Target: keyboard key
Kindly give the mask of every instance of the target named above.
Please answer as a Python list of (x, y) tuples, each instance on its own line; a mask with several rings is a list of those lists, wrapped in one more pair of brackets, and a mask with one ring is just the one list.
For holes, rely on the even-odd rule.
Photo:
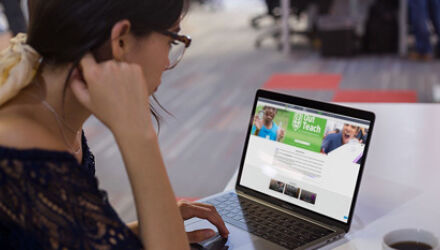
[(226, 222), (238, 227), (249, 232), (287, 248), (291, 249), (296, 248), (307, 243), (332, 233), (332, 231), (328, 230), (304, 220), (289, 216), (277, 210), (264, 206), (253, 201), (242, 198), (232, 193), (230, 193), (207, 202), (214, 205), (217, 209), (219, 213)]

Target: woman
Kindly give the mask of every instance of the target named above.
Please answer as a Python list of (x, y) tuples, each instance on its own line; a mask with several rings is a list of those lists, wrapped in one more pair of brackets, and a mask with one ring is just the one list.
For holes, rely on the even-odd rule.
[[(172, 61), (168, 57), (172, 46), (181, 42), (188, 48), (191, 39), (177, 34), (184, 6), (183, 0), (96, 0), (92, 1), (74, 0), (53, 1), (33, 0), (29, 2), (30, 16), (28, 36), (20, 35), (11, 40), (11, 47), (1, 55), (0, 64), (0, 195), (0, 249), (52, 249), (139, 249), (188, 249), (188, 242), (196, 242), (211, 237), (214, 232), (208, 229), (185, 234), (182, 218), (200, 217), (208, 220), (216, 226), (223, 237), (227, 237), (228, 232), (220, 216), (212, 206), (198, 203), (176, 203), (163, 163), (151, 117), (147, 112), (151, 108), (148, 99), (158, 88), (163, 71), (174, 67), (183, 53)], [(103, 192), (99, 191), (95, 176), (93, 155), (89, 152), (82, 130), (83, 123), (92, 114), (102, 121), (112, 132), (121, 151), (134, 195), (139, 223), (124, 224), (111, 207)]]

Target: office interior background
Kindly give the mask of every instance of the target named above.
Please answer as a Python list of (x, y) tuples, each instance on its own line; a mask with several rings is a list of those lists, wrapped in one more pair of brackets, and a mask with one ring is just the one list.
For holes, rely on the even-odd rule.
[[(192, 36), (193, 42), (178, 67), (164, 74), (162, 83), (156, 95), (161, 104), (169, 113), (162, 111), (159, 139), (162, 152), (176, 196), (194, 199), (221, 191), (239, 166), (254, 96), (257, 89), (262, 88), (321, 101), (349, 103), (354, 102), (415, 103), (429, 103), (437, 106), (440, 101), (440, 60), (435, 57), (435, 50), (432, 58), (416, 58), (411, 55), (415, 48), (415, 39), (409, 20), (409, 14), (403, 24), (399, 18), (402, 1), (350, 0), (333, 0), (323, 11), (318, 5), (324, 1), (316, 1), (315, 5), (306, 4), (313, 1), (297, 1), (292, 7), (288, 22), (291, 30), (289, 38), (290, 53), (286, 54), (282, 45), (280, 9), (275, 7), (269, 16), (267, 6), (264, 0), (193, 0), (182, 24), (182, 33)], [(108, 192), (110, 200), (124, 221), (133, 221), (136, 217), (130, 186), (118, 148), (109, 130), (92, 116), (84, 128), (92, 151), (96, 158), (97, 175), (100, 181), (100, 188)], [(11, 36), (6, 18), (3, 14), (0, 19), (0, 46), (5, 49)], [(399, 33), (399, 25), (405, 25), (407, 31), (403, 40)], [(431, 41), (434, 45), (438, 39), (431, 24)], [(26, 17), (26, 0), (21, 3)], [(403, 42), (407, 49), (403, 54), (400, 48)]]

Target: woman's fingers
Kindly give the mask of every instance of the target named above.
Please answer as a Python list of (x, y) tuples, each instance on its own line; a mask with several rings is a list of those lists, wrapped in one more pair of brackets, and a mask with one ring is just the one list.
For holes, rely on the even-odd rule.
[(81, 60), (79, 64), (80, 68), (80, 70), (82, 73), (85, 79), (92, 77), (92, 73), (96, 71), (98, 67), (98, 65), (95, 59), (91, 53), (87, 53)]
[(151, 117), (147, 115), (149, 108), (149, 96), (147, 84), (142, 69), (139, 65), (121, 62), (117, 62), (113, 60), (106, 61), (98, 64), (92, 54), (88, 53), (81, 60), (78, 67), (72, 76), (71, 85), (72, 90), (80, 103), (82, 104), (101, 121), (111, 129), (113, 133), (120, 131), (135, 130), (144, 131), (149, 130), (153, 132), (154, 128), (151, 122)]
[[(202, 213), (200, 212), (205, 212), (209, 213), (210, 211), (210, 210), (206, 208), (200, 207), (193, 205), (193, 203), (186, 201), (179, 201), (178, 204), (182, 217), (185, 220), (197, 217), (196, 215)], [(197, 210), (204, 210), (202, 211), (195, 211)]]
[(215, 231), (214, 231), (210, 229), (201, 229), (203, 230), (198, 230), (190, 232), (187, 232), (187, 236), (190, 243), (197, 243), (203, 241), (212, 237), (216, 235)]
[(72, 74), (72, 78), (71, 87), (73, 92), (77, 98), (79, 102), (85, 106), (90, 109), (91, 96), (87, 84), (87, 80), (90, 79), (92, 71), (97, 71), (97, 64), (92, 54), (88, 52), (80, 61), (78, 67), (74, 70)]
[(216, 226), (221, 236), (225, 238), (229, 235), (229, 231), (220, 215), (218, 213), (215, 207), (209, 204), (197, 203), (186, 203), (180, 206), (182, 215), (185, 219), (189, 219), (195, 217), (208, 220), (210, 222), (215, 226)]
[[(70, 86), (74, 94), (80, 103), (86, 107), (86, 108), (90, 109), (90, 94), (87, 87), (86, 83), (79, 77), (73, 77), (73, 79)], [(77, 71), (77, 69), (74, 70)]]
[(210, 210), (218, 219), (219, 222), (220, 220), (220, 226), (218, 226), (216, 225), (219, 230), (220, 234), (225, 237), (227, 237), (228, 234), (229, 236), (229, 231), (226, 226), (222, 218), (215, 207), (216, 206), (214, 206), (210, 204), (198, 203), (194, 203), (194, 205), (206, 208)]

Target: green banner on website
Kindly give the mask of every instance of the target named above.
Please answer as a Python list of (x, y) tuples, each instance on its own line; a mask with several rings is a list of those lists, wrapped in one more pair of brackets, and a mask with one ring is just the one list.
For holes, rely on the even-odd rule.
[(290, 111), (274, 108), (269, 106), (259, 105), (256, 110), (253, 127), (252, 126), (251, 134), (293, 146), (320, 153), (321, 147), (327, 124), (327, 120), (308, 114)]
[(309, 150), (315, 152), (320, 152), (327, 121), (326, 119), (320, 118), (312, 115), (308, 115), (301, 113), (293, 112), (289, 112), (290, 116), (284, 140), (282, 142), (286, 144)]

